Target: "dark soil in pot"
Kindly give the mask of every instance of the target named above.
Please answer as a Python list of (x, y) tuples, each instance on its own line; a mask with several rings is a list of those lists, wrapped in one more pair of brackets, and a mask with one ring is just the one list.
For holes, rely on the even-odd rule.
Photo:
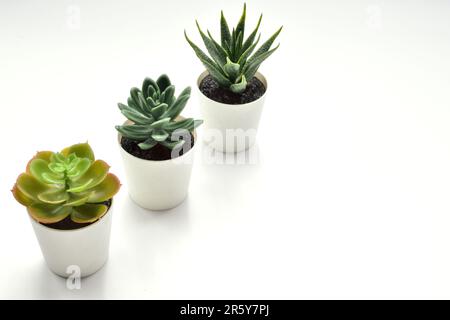
[[(45, 224), (43, 224), (43, 225), (53, 229), (64, 230), (73, 230), (82, 228), (92, 224), (98, 221), (100, 221), (99, 220), (89, 223), (77, 223), (71, 220), (70, 215), (69, 216), (65, 218), (65, 219), (55, 223)], [(102, 203), (108, 207), (108, 212), (110, 208), (112, 203), (112, 199), (109, 200)]]
[(258, 79), (254, 77), (249, 81), (245, 90), (245, 91), (239, 94), (233, 92), (226, 88), (220, 87), (218, 83), (208, 74), (201, 82), (199, 88), (202, 93), (209, 98), (215, 101), (226, 104), (232, 104), (232, 105), (249, 103), (255, 101), (265, 94), (266, 89), (263, 83)]
[[(168, 160), (178, 157), (189, 151), (194, 145), (194, 138), (192, 134), (190, 134), (190, 141), (191, 143), (189, 147), (183, 146), (180, 148), (172, 150), (160, 144), (158, 144), (152, 148), (148, 150), (143, 150), (138, 146), (138, 142), (129, 139), (124, 137), (121, 138), (121, 145), (123, 149), (132, 155), (141, 159), (157, 161)], [(177, 156), (172, 158), (172, 153)], [(183, 149), (186, 148), (186, 150)]]

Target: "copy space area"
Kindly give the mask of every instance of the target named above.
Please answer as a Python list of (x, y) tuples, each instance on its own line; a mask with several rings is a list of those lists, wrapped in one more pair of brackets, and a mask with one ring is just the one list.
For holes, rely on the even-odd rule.
[[(165, 212), (148, 212), (136, 206), (129, 197), (114, 126), (124, 122), (116, 103), (126, 102), (131, 86), (140, 86), (146, 75), (155, 78), (167, 72), (179, 92), (188, 85), (195, 88), (197, 78), (204, 69), (184, 38), (183, 29), (200, 46), (201, 40), (195, 25), (195, 18), (218, 39), (221, 8), (233, 26), (241, 14), (242, 1), (144, 1), (30, 0), (0, 2), (0, 82), (2, 157), (0, 168), (0, 298), (81, 299), (116, 299), (127, 298), (166, 299), (439, 298), (450, 298), (450, 2), (446, 1), (247, 1), (248, 28), (253, 28), (261, 11), (264, 15), (261, 27), (263, 41), (281, 25), (285, 27), (277, 40), (281, 47), (260, 67), (269, 84), (256, 144), (245, 161), (210, 161), (208, 148), (199, 141), (187, 200), (176, 208)], [(51, 273), (45, 264), (25, 209), (15, 202), (10, 192), (15, 180), (37, 150), (58, 150), (75, 142), (90, 142), (98, 157), (107, 161), (124, 186), (115, 198), (109, 260), (103, 269), (82, 281), (80, 290), (68, 290), (65, 280)], [(185, 116), (200, 118), (198, 100), (194, 89)]]

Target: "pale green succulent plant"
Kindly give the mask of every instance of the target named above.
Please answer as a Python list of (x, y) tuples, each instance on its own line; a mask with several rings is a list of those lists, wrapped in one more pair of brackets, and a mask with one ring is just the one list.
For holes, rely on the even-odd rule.
[(184, 144), (185, 140), (179, 138), (185, 133), (191, 132), (200, 125), (204, 121), (190, 118), (179, 120), (177, 119), (187, 103), (191, 91), (190, 87), (185, 88), (177, 98), (175, 96), (175, 86), (171, 84), (169, 77), (166, 75), (162, 75), (155, 81), (149, 78), (145, 79), (142, 86), (142, 90), (137, 88), (132, 88), (128, 100), (128, 105), (118, 103), (119, 108), (123, 115), (129, 119), (132, 123), (118, 126), (116, 128), (122, 136), (137, 142), (139, 147), (143, 150), (153, 149), (158, 143), (170, 149), (179, 148)]
[(250, 35), (244, 40), (244, 36), (246, 15), (246, 5), (244, 4), (243, 13), (236, 27), (230, 31), (222, 10), (220, 19), (221, 39), (220, 44), (215, 40), (209, 31), (205, 35), (197, 21), (197, 27), (210, 57), (206, 54), (196, 45), (190, 40), (185, 32), (186, 39), (194, 51), (209, 73), (220, 86), (227, 88), (235, 93), (242, 93), (246, 88), (249, 81), (253, 78), (263, 61), (267, 59), (280, 45), (270, 50), (273, 43), (283, 28), (280, 28), (252, 55), (260, 39), (260, 34), (256, 38), (262, 18), (262, 13), (259, 19), (256, 27)]
[(109, 165), (101, 160), (95, 160), (94, 154), (88, 143), (82, 143), (68, 147), (57, 153), (49, 151), (38, 152), (29, 162), (25, 172), (19, 176), (12, 190), (14, 196), (18, 202), (27, 207), (29, 214), (37, 221), (45, 224), (56, 223), (70, 216), (72, 221), (78, 223), (91, 223), (102, 217), (108, 210), (108, 205), (104, 203), (113, 198), (120, 188), (120, 182), (118, 178), (109, 172)]

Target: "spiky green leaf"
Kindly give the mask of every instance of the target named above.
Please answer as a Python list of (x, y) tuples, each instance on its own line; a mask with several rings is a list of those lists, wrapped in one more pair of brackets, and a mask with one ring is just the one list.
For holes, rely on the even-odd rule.
[(261, 14), (258, 21), (256, 26), (252, 33), (249, 36), (245, 41), (243, 45), (242, 50), (245, 51), (252, 45), (256, 36), (258, 32), (263, 15)]
[(262, 62), (269, 57), (272, 53), (278, 49), (279, 45), (273, 49), (261, 54), (255, 58), (251, 61), (251, 59), (248, 60), (246, 65), (244, 68), (244, 76), (248, 79), (252, 79)]
[(225, 43), (226, 42), (230, 43), (231, 41), (230, 28), (229, 30), (228, 24), (224, 15), (223, 11), (221, 11), (220, 25), (221, 33), (221, 39), (222, 47), (224, 47)]
[(209, 37), (205, 35), (200, 26), (198, 22), (196, 20), (196, 24), (205, 46), (208, 52), (214, 61), (217, 65), (219, 67), (223, 66), (226, 62), (227, 55), (221, 50), (217, 50), (217, 49), (213, 42)]
[(254, 43), (244, 51), (238, 60), (237, 64), (238, 63), (241, 67), (241, 71), (242, 69), (242, 68), (245, 64), (249, 56), (250, 56), (257, 45), (260, 39), (260, 36), (258, 36), (258, 37), (255, 43)]
[(255, 60), (261, 55), (269, 51), (270, 48), (275, 40), (278, 36), (282, 30), (283, 27), (280, 27), (266, 42), (262, 44), (260, 48), (255, 52), (253, 56), (249, 58), (249, 62), (250, 64)]
[(218, 67), (216, 63), (212, 60), (197, 46), (190, 40), (185, 31), (185, 37), (188, 42), (193, 49), (197, 56), (203, 64), (210, 74), (217, 82), (223, 86), (229, 86), (231, 83), (223, 73), (220, 67)]
[(241, 34), (241, 40), (240, 45), (242, 45), (242, 39), (244, 36), (245, 27), (246, 13), (246, 5), (244, 2), (243, 12), (239, 21), (236, 27), (236, 32), (237, 34)]

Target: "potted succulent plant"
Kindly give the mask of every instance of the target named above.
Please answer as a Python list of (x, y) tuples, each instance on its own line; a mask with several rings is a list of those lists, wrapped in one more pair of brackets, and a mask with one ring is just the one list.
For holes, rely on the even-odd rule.
[(190, 118), (184, 118), (179, 115), (186, 105), (191, 93), (190, 86), (183, 90), (179, 96), (175, 98), (175, 88), (167, 75), (162, 75), (155, 81), (147, 77), (143, 82), (142, 89), (132, 88), (126, 105), (121, 103), (118, 104), (120, 111), (128, 120), (122, 125), (116, 127), (119, 133), (118, 139), (128, 182), (128, 188), (130, 196), (139, 206), (151, 210), (164, 210), (175, 207), (183, 201), (187, 195), (193, 160), (193, 154), (192, 150), (196, 142), (195, 130), (203, 121)]
[(267, 82), (265, 78), (258, 70), (263, 61), (269, 57), (278, 47), (270, 49), (273, 43), (281, 31), (282, 27), (254, 52), (260, 38), (257, 34), (262, 18), (261, 14), (255, 29), (245, 38), (246, 5), (244, 4), (243, 13), (236, 27), (231, 32), (222, 11), (220, 20), (221, 40), (220, 44), (215, 40), (209, 31), (205, 35), (197, 21), (198, 30), (210, 56), (205, 53), (189, 39), (185, 31), (186, 39), (206, 69), (198, 78), (197, 85), (200, 92), (200, 106), (205, 123), (204, 138), (214, 149), (226, 152), (238, 152), (250, 148), (254, 143), (267, 88)]
[(113, 198), (120, 188), (120, 182), (116, 176), (110, 173), (108, 164), (101, 160), (95, 160), (94, 154), (88, 143), (82, 143), (68, 147), (57, 153), (49, 151), (38, 152), (29, 162), (24, 173), (19, 176), (12, 190), (13, 195), (18, 202), (26, 207), (44, 257), (50, 269), (57, 274), (64, 277), (69, 277), (68, 268), (74, 266), (79, 268), (80, 276), (84, 277), (92, 274), (101, 268), (105, 263), (108, 257)]

